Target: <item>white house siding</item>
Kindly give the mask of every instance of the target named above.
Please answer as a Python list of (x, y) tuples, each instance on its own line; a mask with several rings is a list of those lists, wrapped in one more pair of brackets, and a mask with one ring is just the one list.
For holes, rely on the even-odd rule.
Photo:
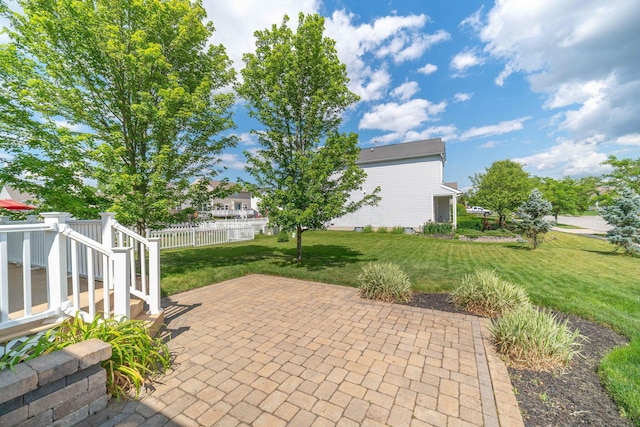
[(366, 206), (355, 212), (333, 220), (333, 228), (345, 228), (362, 227), (368, 225), (375, 227), (392, 227), (397, 226), (418, 228), (427, 221), (434, 221), (434, 195), (446, 195), (441, 186), (443, 165), (441, 155), (427, 157), (386, 161), (359, 165), (368, 174), (362, 192), (355, 194), (354, 198), (362, 199), (363, 193), (370, 194), (378, 185), (381, 189), (379, 194), (382, 199), (377, 206)]

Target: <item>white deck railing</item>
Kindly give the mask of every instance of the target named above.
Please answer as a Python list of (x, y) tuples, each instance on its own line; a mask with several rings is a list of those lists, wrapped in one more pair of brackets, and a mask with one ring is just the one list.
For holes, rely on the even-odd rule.
[[(42, 319), (73, 315), (77, 312), (92, 318), (99, 312), (112, 316), (130, 316), (130, 294), (143, 299), (148, 305), (151, 314), (161, 313), (160, 291), (159, 241), (152, 239), (146, 239), (116, 222), (113, 214), (102, 214), (102, 221), (84, 221), (70, 220), (67, 213), (44, 213), (44, 222), (38, 223), (33, 221), (0, 223), (0, 331), (16, 326)], [(34, 273), (38, 267), (46, 267), (46, 283), (39, 283), (39, 293), (46, 292), (46, 302), (42, 304), (34, 303)], [(15, 277), (10, 280), (9, 263), (15, 263), (21, 266), (22, 278)], [(81, 301), (81, 287), (86, 287), (87, 301)], [(113, 292), (113, 308), (109, 295)]]

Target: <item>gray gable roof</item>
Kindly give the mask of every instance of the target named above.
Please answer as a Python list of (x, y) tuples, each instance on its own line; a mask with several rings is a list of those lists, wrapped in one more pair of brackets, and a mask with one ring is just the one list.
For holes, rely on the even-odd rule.
[(445, 145), (441, 138), (435, 138), (431, 139), (377, 147), (363, 148), (360, 153), (357, 163), (362, 164), (370, 163), (393, 160), (407, 159), (431, 156), (442, 156), (442, 161), (446, 160)]

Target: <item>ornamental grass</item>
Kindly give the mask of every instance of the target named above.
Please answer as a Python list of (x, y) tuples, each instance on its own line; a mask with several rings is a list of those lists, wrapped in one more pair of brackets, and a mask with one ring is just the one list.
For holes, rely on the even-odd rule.
[(502, 279), (493, 270), (478, 270), (473, 273), (463, 277), (461, 285), (454, 289), (451, 294), (453, 302), (458, 306), (472, 313), (491, 318), (502, 316), (505, 313), (523, 305), (529, 304), (529, 299), (526, 291), (522, 288)]
[(528, 303), (514, 310), (505, 313), (502, 317), (493, 320), (490, 328), (497, 351), (507, 358), (509, 364), (517, 368), (548, 371), (568, 364), (574, 356), (579, 355), (582, 343), (587, 339), (577, 331), (571, 331), (566, 321), (561, 323), (549, 310), (535, 308)]
[(386, 262), (381, 263), (371, 263), (364, 266), (361, 273), (358, 277), (360, 293), (363, 298), (370, 299), (379, 300), (387, 302), (408, 302), (412, 294), (410, 281), (407, 275), (402, 271), (398, 265)]

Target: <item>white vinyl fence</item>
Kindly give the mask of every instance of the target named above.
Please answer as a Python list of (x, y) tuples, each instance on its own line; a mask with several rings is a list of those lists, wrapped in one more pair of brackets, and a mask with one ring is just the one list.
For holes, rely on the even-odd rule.
[(246, 222), (238, 222), (220, 223), (216, 222), (214, 223), (202, 223), (196, 226), (174, 226), (166, 229), (149, 231), (147, 234), (148, 238), (155, 238), (159, 239), (161, 249), (206, 246), (235, 242), (253, 240), (255, 237), (254, 225)]

